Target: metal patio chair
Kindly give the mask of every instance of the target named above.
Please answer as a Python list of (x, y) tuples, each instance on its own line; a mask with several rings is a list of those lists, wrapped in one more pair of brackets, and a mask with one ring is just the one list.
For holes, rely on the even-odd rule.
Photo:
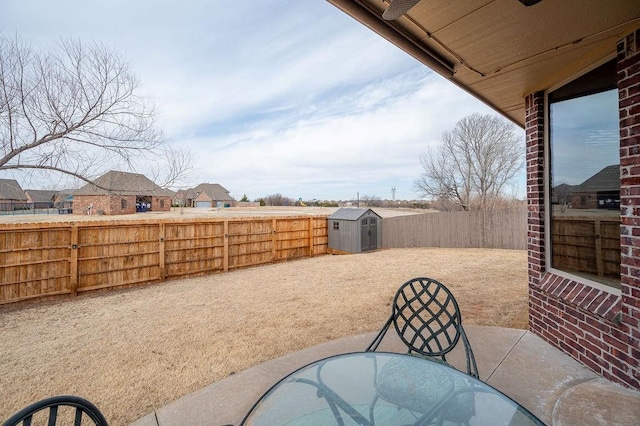
[[(445, 357), (462, 341), (466, 360), (466, 373), (474, 377), (479, 378), (476, 362), (470, 345), (461, 323), (461, 314), (456, 300), (451, 292), (442, 284), (434, 279), (421, 277), (409, 280), (398, 289), (393, 300), (391, 315), (375, 338), (366, 350), (375, 352), (392, 324), (400, 339), (408, 348), (408, 353), (450, 366)], [(388, 385), (397, 386), (398, 372), (402, 370), (402, 366), (387, 364), (381, 371), (376, 384), (378, 392), (371, 406), (370, 416), (373, 424), (373, 409), (376, 399), (380, 397), (417, 413), (425, 413), (418, 399), (425, 401), (437, 399), (438, 395), (424, 395), (416, 400), (415, 404), (408, 401), (393, 401), (392, 393), (387, 390)], [(444, 407), (439, 419), (461, 424), (467, 424), (469, 419), (474, 415), (474, 403), (468, 400), (466, 406), (471, 408), (462, 412)], [(456, 398), (473, 398), (473, 393), (467, 392)], [(420, 387), (419, 383), (407, 383), (408, 386)], [(449, 392), (442, 388), (443, 393)]]
[(67, 407), (74, 409), (73, 413), (64, 413), (67, 414), (73, 414), (74, 426), (81, 426), (85, 418), (97, 426), (108, 426), (106, 419), (97, 407), (89, 401), (81, 397), (69, 395), (63, 395), (47, 398), (34, 403), (22, 409), (13, 415), (2, 424), (2, 426), (30, 426), (35, 416), (39, 425), (42, 417), (36, 414), (48, 408), (48, 414), (43, 413), (44, 417), (48, 416), (47, 426), (52, 426), (56, 425), (59, 415), (63, 417), (60, 408)]
[(392, 324), (401, 340), (407, 346), (409, 354), (416, 354), (427, 358), (446, 363), (446, 356), (461, 340), (464, 347), (466, 362), (466, 373), (476, 378), (479, 378), (476, 364), (472, 349), (462, 326), (461, 314), (456, 300), (451, 292), (442, 284), (434, 279), (421, 277), (412, 279), (403, 284), (398, 290), (393, 300), (392, 312), (389, 318), (381, 330), (366, 350), (375, 351), (383, 339), (386, 333)]

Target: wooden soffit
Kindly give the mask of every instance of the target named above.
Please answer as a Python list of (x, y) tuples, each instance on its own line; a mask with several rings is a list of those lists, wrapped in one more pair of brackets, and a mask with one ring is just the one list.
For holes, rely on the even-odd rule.
[(616, 55), (617, 45), (625, 36), (640, 28), (640, 0), (543, 0), (527, 8), (518, 0), (421, 0), (405, 14), (393, 21), (383, 20), (382, 15), (389, 5), (389, 0), (326, 0), (407, 52), (432, 69), (450, 80), (521, 126), (525, 123), (524, 98), (530, 93), (555, 87)]

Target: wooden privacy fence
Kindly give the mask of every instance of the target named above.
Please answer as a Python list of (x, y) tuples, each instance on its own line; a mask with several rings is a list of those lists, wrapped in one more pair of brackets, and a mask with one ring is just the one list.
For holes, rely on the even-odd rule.
[(383, 219), (382, 242), (384, 248), (429, 247), (454, 248), (484, 248), (527, 249), (527, 209), (523, 207), (514, 209), (439, 213), (392, 217)]
[(134, 285), (174, 278), (228, 271), (232, 269), (328, 253), (327, 217), (299, 217), (168, 220), (78, 222), (0, 225), (0, 304), (48, 296), (69, 294), (73, 296), (80, 292), (113, 287)]
[(580, 272), (584, 272), (598, 276), (611, 278), (619, 280), (621, 259), (620, 250), (620, 218), (592, 217), (571, 217), (555, 216), (552, 221), (552, 266), (559, 269)]

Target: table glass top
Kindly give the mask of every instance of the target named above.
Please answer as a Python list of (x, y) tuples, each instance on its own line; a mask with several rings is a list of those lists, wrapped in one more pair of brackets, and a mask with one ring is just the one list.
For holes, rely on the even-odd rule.
[(391, 425), (412, 425), (431, 424), (441, 420), (443, 424), (498, 425), (538, 425), (542, 423), (514, 401), (483, 382), (443, 364), (408, 355), (378, 352), (367, 352), (340, 355), (321, 360), (298, 370), (283, 379), (265, 394), (242, 422), (247, 425)]

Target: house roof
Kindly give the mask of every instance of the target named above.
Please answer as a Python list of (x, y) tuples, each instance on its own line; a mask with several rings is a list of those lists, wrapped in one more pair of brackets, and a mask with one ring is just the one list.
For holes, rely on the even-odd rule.
[(0, 200), (10, 200), (27, 201), (27, 198), (23, 190), (17, 181), (12, 179), (0, 179)]
[(637, 0), (561, 0), (544, 0), (527, 8), (519, 0), (424, 0), (419, 2), (405, 14), (392, 21), (383, 20), (382, 15), (388, 6), (390, 0), (327, 0), (423, 63), (523, 127), (525, 122), (525, 95), (554, 88), (587, 69), (598, 65), (615, 56), (619, 40), (640, 27), (640, 8)]
[(574, 189), (574, 192), (588, 192), (611, 191), (620, 191), (620, 165), (611, 165), (604, 168), (597, 173), (586, 180), (584, 182)]
[(202, 193), (211, 200), (218, 201), (234, 201), (236, 200), (229, 195), (229, 191), (220, 185), (216, 184), (203, 183), (192, 189), (198, 197)]
[(372, 210), (367, 208), (340, 208), (329, 216), (328, 219), (337, 220), (345, 220), (356, 221), (369, 212), (376, 216), (379, 218), (381, 217)]
[(196, 197), (196, 194), (193, 188), (188, 188), (190, 189), (181, 189), (175, 192), (174, 197), (177, 199), (181, 200), (185, 200), (192, 199)]
[(74, 192), (73, 196), (92, 195), (125, 195), (148, 196), (172, 196), (172, 192), (161, 188), (145, 176), (140, 174), (117, 171), (110, 171), (98, 178)]
[(31, 199), (32, 202), (51, 202), (58, 195), (59, 191), (45, 190), (36, 190), (28, 189), (24, 191)]

